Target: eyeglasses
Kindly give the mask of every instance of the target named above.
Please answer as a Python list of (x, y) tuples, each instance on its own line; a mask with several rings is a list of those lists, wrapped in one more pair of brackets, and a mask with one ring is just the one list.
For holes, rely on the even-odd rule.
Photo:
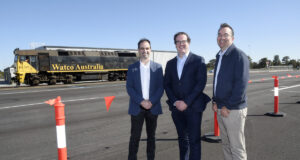
[(217, 37), (218, 35), (218, 38), (223, 38), (221, 37), (227, 38), (231, 36), (231, 35), (226, 33), (222, 35), (223, 34), (218, 33)]
[(176, 44), (185, 44), (189, 41), (185, 40), (181, 40), (183, 41), (175, 41)]
[(139, 50), (150, 50), (150, 48), (139, 48)]

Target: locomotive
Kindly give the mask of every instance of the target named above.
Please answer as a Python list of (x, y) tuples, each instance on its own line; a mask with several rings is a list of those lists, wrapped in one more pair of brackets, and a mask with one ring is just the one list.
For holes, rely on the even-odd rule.
[(126, 80), (128, 66), (138, 60), (138, 54), (136, 50), (132, 50), (101, 48), (73, 47), (45, 46), (43, 46), (35, 49), (27, 50), (14, 49), (15, 60), (14, 58), (16, 69), (16, 80), (17, 84), (27, 84), (33, 86), (43, 83), (48, 83), (50, 86), (60, 82), (67, 84), (86, 79), (93, 79), (113, 81), (120, 80)]

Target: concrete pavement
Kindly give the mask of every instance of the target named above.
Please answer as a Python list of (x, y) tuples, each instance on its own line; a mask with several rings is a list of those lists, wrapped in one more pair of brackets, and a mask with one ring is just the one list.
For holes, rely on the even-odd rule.
[[(102, 160), (106, 159), (121, 160), (127, 158), (130, 124), (130, 117), (127, 113), (128, 105), (128, 96), (126, 92), (124, 82), (117, 82), (115, 83), (97, 83), (74, 85), (66, 85), (0, 89), (0, 146), (5, 146), (0, 148), (0, 159), (10, 160), (21, 159), (28, 160), (37, 159), (46, 160), (57, 159), (56, 135), (55, 131), (54, 108), (42, 102), (60, 95), (66, 106), (66, 125), (68, 156), (72, 160)], [(246, 123), (246, 141), (248, 156), (248, 160), (294, 160), (299, 158), (300, 122), (298, 115), (300, 112), (300, 104), (296, 103), (300, 100), (300, 90), (298, 86), (300, 83), (300, 78), (288, 78), (279, 81), (279, 94), (280, 111), (285, 112), (287, 117), (276, 118), (264, 116), (265, 113), (273, 110), (273, 80), (260, 81), (256, 81), (250, 84), (248, 90), (249, 104), (248, 115)], [(165, 103), (166, 97), (164, 96), (162, 100), (164, 114), (158, 118), (156, 159), (160, 160), (173, 159), (178, 159), (178, 155), (177, 134), (168, 109)], [(223, 158), (221, 144), (202, 142), (202, 160), (217, 160)], [(213, 131), (213, 113), (209, 105), (204, 113), (202, 125), (202, 134)], [(144, 128), (138, 155), (140, 160), (146, 159), (146, 140), (145, 130)], [(103, 97), (115, 95), (116, 97), (112, 104), (109, 112), (106, 111), (105, 104)], [(251, 79), (271, 78), (272, 74), (260, 74), (251, 74)], [(211, 96), (212, 84), (212, 80), (209, 76), (207, 86), (205, 92)], [(291, 75), (299, 74), (299, 72), (290, 72)], [(280, 76), (287, 75), (284, 71)]]

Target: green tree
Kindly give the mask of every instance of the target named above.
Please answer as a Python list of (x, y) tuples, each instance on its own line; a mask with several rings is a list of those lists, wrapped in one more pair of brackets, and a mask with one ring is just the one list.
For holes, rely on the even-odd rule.
[(259, 68), (265, 68), (266, 66), (266, 62), (269, 61), (266, 57), (264, 58), (263, 58), (259, 60), (259, 65), (258, 63)]
[(216, 59), (211, 59), (207, 64), (207, 69), (210, 70), (214, 68), (215, 66)]
[(281, 61), (280, 60), (279, 55), (275, 55), (273, 61), (273, 65), (276, 66), (281, 65)]
[(293, 68), (297, 68), (297, 61), (295, 59), (291, 59), (288, 64), (289, 65), (293, 65)]
[(284, 56), (282, 59), (282, 63), (287, 65), (288, 64), (289, 64), (290, 57), (288, 56)]
[(252, 64), (252, 68), (255, 69), (260, 68), (258, 64), (259, 63), (253, 62)]
[(249, 55), (247, 56), (250, 63), (252, 62), (252, 59)]
[(4, 74), (0, 69), (0, 78), (4, 78)]

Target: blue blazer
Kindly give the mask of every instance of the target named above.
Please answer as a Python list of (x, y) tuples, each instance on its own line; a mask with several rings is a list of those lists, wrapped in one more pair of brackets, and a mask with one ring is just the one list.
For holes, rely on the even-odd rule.
[[(127, 92), (130, 98), (128, 114), (133, 115), (138, 115), (141, 109), (140, 107), (140, 103), (144, 100), (142, 93), (141, 81), (140, 74), (140, 61), (138, 61), (133, 64), (129, 66), (127, 73), (127, 79), (126, 84)], [(150, 79), (149, 96), (149, 100), (150, 100), (152, 104), (152, 108), (150, 109), (151, 113), (155, 115), (162, 114), (161, 102), (160, 101), (164, 91), (163, 86), (163, 77), (162, 66), (159, 64), (152, 61), (150, 61)]]
[(188, 108), (193, 110), (197, 112), (202, 112), (206, 109), (206, 104), (211, 100), (207, 95), (203, 93), (204, 87), (205, 89), (207, 78), (207, 71), (204, 59), (200, 56), (194, 54), (190, 52), (187, 58), (183, 68), (182, 74), (180, 79), (178, 78), (177, 67), (177, 57), (174, 58), (167, 62), (165, 73), (164, 82), (164, 87), (168, 98), (167, 102), (171, 111), (175, 109), (174, 103), (178, 100), (183, 100), (187, 104)]
[[(247, 99), (246, 92), (248, 84), (249, 76), (249, 61), (247, 55), (243, 51), (238, 49), (233, 43), (227, 50), (223, 56), (218, 76), (217, 86), (213, 86), (214, 88), (216, 87), (216, 96), (213, 91), (213, 100), (218, 104), (218, 108), (222, 108), (222, 106), (226, 106), (227, 108), (232, 110), (241, 109), (247, 107)], [(215, 77), (219, 59), (219, 54), (217, 54), (216, 59), (216, 63), (214, 73), (214, 83), (216, 77)]]

